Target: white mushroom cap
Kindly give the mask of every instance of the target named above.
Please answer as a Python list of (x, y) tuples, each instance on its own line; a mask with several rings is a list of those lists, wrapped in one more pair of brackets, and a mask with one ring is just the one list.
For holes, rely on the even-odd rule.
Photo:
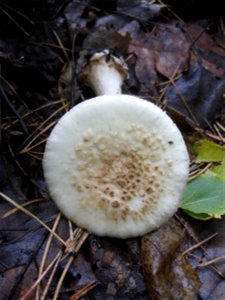
[(62, 117), (52, 131), (46, 145), (43, 162), (44, 174), (52, 197), (59, 208), (67, 218), (71, 220), (79, 226), (97, 235), (124, 238), (142, 235), (158, 227), (169, 219), (177, 210), (187, 181), (189, 164), (188, 153), (180, 131), (167, 114), (155, 105), (134, 96), (122, 95), (108, 95), (94, 98), (77, 105)]

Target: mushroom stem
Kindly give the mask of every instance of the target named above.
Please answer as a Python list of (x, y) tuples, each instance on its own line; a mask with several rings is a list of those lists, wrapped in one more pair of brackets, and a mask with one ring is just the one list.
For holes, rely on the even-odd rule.
[(90, 59), (86, 66), (84, 67), (82, 77), (86, 84), (94, 91), (96, 95), (100, 96), (101, 95), (106, 95), (121, 94), (122, 92), (121, 90), (124, 79), (127, 77), (128, 71), (126, 64), (123, 59), (111, 54), (109, 50), (103, 50), (103, 51), (95, 53)]

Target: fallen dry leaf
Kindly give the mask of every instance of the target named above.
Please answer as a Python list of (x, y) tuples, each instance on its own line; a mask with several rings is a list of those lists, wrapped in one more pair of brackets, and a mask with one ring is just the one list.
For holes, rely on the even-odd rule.
[(155, 232), (145, 235), (142, 239), (142, 259), (144, 275), (147, 283), (149, 298), (153, 300), (163, 299), (168, 300), (192, 300), (197, 299), (197, 293), (200, 286), (200, 282), (193, 268), (185, 257), (182, 256), (181, 245), (185, 237), (184, 232), (179, 223), (175, 219), (171, 219), (168, 223)]

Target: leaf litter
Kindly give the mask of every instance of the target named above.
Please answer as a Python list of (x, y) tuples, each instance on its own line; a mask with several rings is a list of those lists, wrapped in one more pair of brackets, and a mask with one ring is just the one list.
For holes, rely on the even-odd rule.
[[(211, 157), (199, 160), (209, 153), (211, 142), (217, 149), (224, 146), (224, 87), (225, 57), (223, 24), (219, 9), (210, 13), (205, 7), (198, 11), (200, 1), (194, 1), (195, 15), (189, 14), (191, 4), (184, 15), (176, 1), (144, 1), (137, 5), (137, 1), (111, 1), (111, 5), (98, 1), (66, 1), (62, 3), (54, 0), (21, 2), (11, 1), (1, 1), (0, 8), (2, 26), (0, 42), (1, 78), (1, 153), (0, 176), (1, 197), (0, 234), (0, 299), (181, 299), (223, 299), (225, 290), (224, 237), (224, 217), (220, 220), (198, 221), (181, 211), (162, 228), (141, 238), (126, 240), (99, 238), (79, 229), (61, 216), (49, 196), (42, 173), (41, 162), (45, 142), (51, 129), (60, 117), (74, 105), (94, 95), (79, 79), (79, 71), (87, 53), (94, 49), (110, 48), (123, 54), (131, 72), (124, 86), (124, 92), (138, 95), (165, 108), (181, 129), (186, 138), (197, 134), (206, 140), (203, 145), (205, 150), (197, 150), (197, 155), (190, 149), (191, 164), (190, 179), (201, 179), (204, 173), (213, 172), (221, 179), (224, 174), (223, 160), (217, 161)], [(70, 64), (70, 71), (66, 81), (60, 81), (60, 77)]]

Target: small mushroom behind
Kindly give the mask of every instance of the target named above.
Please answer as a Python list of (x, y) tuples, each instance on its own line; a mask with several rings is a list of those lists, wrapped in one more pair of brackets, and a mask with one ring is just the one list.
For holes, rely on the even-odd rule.
[[(185, 187), (188, 175), (189, 163), (188, 153), (182, 136), (177, 127), (168, 115), (157, 106), (147, 101), (134, 96), (118, 94), (127, 70), (123, 61), (115, 69), (115, 63), (118, 59), (110, 56), (108, 51), (104, 51), (93, 57), (90, 62), (93, 66), (88, 65), (84, 71), (88, 83), (98, 94), (103, 92), (108, 94), (93, 98), (75, 106), (61, 118), (52, 131), (47, 142), (43, 162), (44, 173), (51, 196), (64, 215), (78, 225), (97, 235), (124, 238), (139, 236), (157, 228), (164, 223), (176, 212)], [(97, 65), (100, 57), (101, 72), (93, 72)], [(107, 78), (106, 85), (102, 83), (101, 78)], [(108, 72), (115, 75), (109, 77)], [(95, 87), (95, 83), (99, 83), (99, 87)]]
[(126, 64), (123, 58), (116, 57), (115, 55), (110, 54), (109, 50), (103, 50), (103, 51), (95, 53), (90, 59), (87, 64), (82, 71), (82, 75), (83, 79), (88, 86), (92, 88), (96, 95), (121, 94), (122, 85), (124, 80), (128, 74), (128, 69)]

